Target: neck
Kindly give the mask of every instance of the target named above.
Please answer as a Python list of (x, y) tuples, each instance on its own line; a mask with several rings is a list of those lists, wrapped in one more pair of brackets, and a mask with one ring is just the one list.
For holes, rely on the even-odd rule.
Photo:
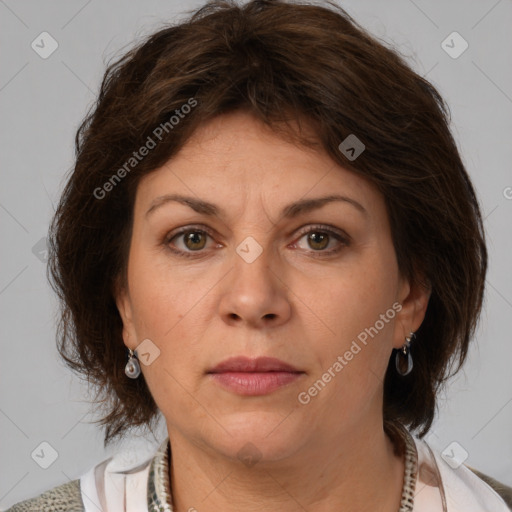
[(311, 512), (329, 512), (342, 510), (346, 512), (359, 512), (379, 510), (387, 512), (399, 511), (403, 483), (404, 467), (403, 457), (395, 455), (393, 441), (385, 434), (381, 423), (367, 429), (348, 432), (335, 436), (318, 436), (323, 442), (316, 441), (292, 456), (276, 461), (260, 460), (251, 467), (242, 464), (238, 459), (226, 458), (189, 442), (176, 431), (169, 432), (171, 446), (170, 479), (175, 512), (202, 511), (274, 511), (293, 512), (304, 510)]

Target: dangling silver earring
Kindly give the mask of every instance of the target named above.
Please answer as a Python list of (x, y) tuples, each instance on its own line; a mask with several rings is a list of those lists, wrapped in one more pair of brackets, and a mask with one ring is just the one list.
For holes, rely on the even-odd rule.
[(141, 372), (139, 363), (137, 359), (137, 354), (133, 350), (129, 349), (129, 359), (125, 367), (125, 373), (129, 378), (134, 379), (138, 378)]
[(412, 371), (413, 367), (413, 362), (412, 357), (410, 352), (410, 348), (411, 342), (415, 340), (416, 336), (414, 332), (412, 332), (405, 338), (405, 342), (401, 349), (396, 353), (395, 362), (397, 373), (403, 376), (407, 375)]

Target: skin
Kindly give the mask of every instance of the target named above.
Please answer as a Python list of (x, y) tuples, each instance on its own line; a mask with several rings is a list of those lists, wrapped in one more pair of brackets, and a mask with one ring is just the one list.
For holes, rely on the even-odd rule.
[[(173, 159), (141, 180), (136, 195), (126, 286), (115, 293), (123, 324), (124, 345), (133, 350), (147, 338), (161, 351), (150, 365), (141, 364), (142, 373), (165, 420), (172, 448), (171, 481), (176, 511), (286, 511), (398, 511), (405, 463), (393, 453), (392, 441), (384, 434), (382, 414), (384, 376), (392, 349), (401, 347), (407, 334), (420, 328), (430, 294), (400, 276), (383, 197), (369, 181), (337, 165), (328, 155), (284, 140), (247, 113), (240, 111), (216, 118), (201, 127)], [(305, 372), (298, 380), (264, 396), (241, 396), (223, 388), (206, 373), (219, 362), (236, 355), (276, 357)], [(398, 301), (402, 308), (306, 406), (297, 400), (298, 394), (309, 389), (365, 329), (371, 326)], [(347, 201), (332, 202), (289, 219), (281, 215), (282, 208), (297, 201), (335, 194), (343, 195), (363, 206), (364, 212)], [(172, 200), (147, 213), (155, 199), (167, 194), (181, 194), (216, 204), (224, 214), (207, 215)], [(256, 240), (263, 252), (250, 264), (235, 251), (241, 242), (249, 236)], [(191, 226), (190, 230), (210, 230), (210, 236), (196, 233), (196, 240), (187, 244), (184, 236), (173, 237), (177, 228)], [(236, 455), (248, 442), (259, 459), (253, 466), (245, 465)], [(318, 244), (318, 235), (326, 232), (315, 225), (327, 225), (349, 240), (341, 243), (333, 234)], [(316, 243), (308, 240), (308, 231), (317, 233)], [(172, 253), (170, 247), (192, 257)]]

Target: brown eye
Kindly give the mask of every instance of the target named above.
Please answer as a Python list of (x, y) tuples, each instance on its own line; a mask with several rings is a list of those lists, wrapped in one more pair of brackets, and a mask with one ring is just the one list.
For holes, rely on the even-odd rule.
[(204, 257), (212, 256), (215, 250), (225, 247), (220, 243), (216, 243), (217, 234), (211, 228), (192, 225), (188, 225), (174, 230), (166, 235), (162, 240), (162, 245), (172, 253), (177, 256), (187, 258), (193, 258), (200, 259)]
[(198, 256), (206, 253), (208, 249), (208, 244), (213, 242), (213, 236), (204, 230), (196, 228), (189, 228), (187, 229), (182, 229), (179, 231), (165, 237), (163, 244), (169, 248), (175, 254), (186, 256), (191, 256), (193, 252)]
[(302, 231), (300, 238), (295, 243), (295, 248), (303, 249), (307, 253), (308, 251), (311, 255), (322, 256), (333, 255), (349, 245), (350, 245), (350, 239), (348, 236), (323, 226), (314, 226), (308, 230)]
[(311, 232), (308, 236), (308, 243), (311, 248), (315, 250), (321, 250), (326, 248), (329, 242), (329, 235), (325, 233), (319, 232)]
[(182, 234), (184, 243), (187, 248), (193, 251), (202, 249), (205, 247), (206, 243), (207, 234), (201, 231), (189, 231)]

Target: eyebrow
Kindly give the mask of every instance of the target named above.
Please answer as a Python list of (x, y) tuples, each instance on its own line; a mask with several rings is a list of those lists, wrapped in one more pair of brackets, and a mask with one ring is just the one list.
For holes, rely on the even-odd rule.
[[(281, 212), (281, 217), (288, 218), (292, 218), (304, 213), (320, 208), (326, 204), (333, 202), (344, 202), (349, 204), (356, 208), (362, 214), (367, 215), (367, 211), (360, 203), (349, 197), (335, 194), (317, 198), (299, 200), (284, 207)], [(203, 215), (225, 217), (225, 211), (214, 204), (194, 197), (177, 194), (167, 194), (169, 195), (160, 196), (154, 199), (146, 213), (146, 217), (160, 207), (171, 202), (175, 202), (186, 205), (195, 211)]]

